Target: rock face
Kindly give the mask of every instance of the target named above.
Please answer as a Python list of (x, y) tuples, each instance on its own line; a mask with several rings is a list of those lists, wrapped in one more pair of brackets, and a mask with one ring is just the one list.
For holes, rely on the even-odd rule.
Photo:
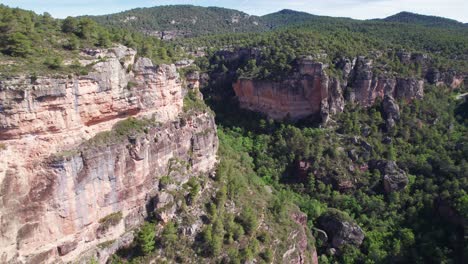
[(399, 120), (400, 118), (400, 112), (398, 104), (395, 102), (394, 98), (390, 95), (386, 95), (382, 103), (383, 113), (384, 111), (384, 116), (386, 120), (386, 123), (387, 129), (392, 129), (395, 125), (395, 121)]
[[(118, 238), (141, 223), (149, 210), (146, 206), (157, 193), (159, 179), (169, 173), (169, 160), (174, 159), (186, 161), (191, 175), (208, 172), (214, 168), (218, 143), (213, 115), (206, 113), (183, 114), (182, 109), (185, 92), (174, 65), (153, 65), (150, 60), (143, 58), (135, 60), (135, 51), (119, 46), (109, 50), (86, 50), (87, 55), (92, 57), (89, 62), (95, 64), (90, 75), (73, 78), (56, 78), (40, 77), (35, 80), (23, 76), (0, 81), (0, 140), (6, 147), (0, 149), (0, 190), (0, 263), (24, 262), (29, 263), (47, 263), (74, 260), (84, 252), (104, 242)], [(105, 136), (115, 123), (131, 116), (150, 118), (159, 124), (151, 127), (144, 133), (133, 135), (127, 139), (103, 144), (82, 144), (88, 139)], [(114, 245), (125, 243), (119, 240)]]
[(317, 253), (315, 247), (310, 247), (311, 234), (308, 228), (307, 223), (307, 215), (301, 212), (295, 212), (290, 215), (292, 219), (298, 226), (289, 236), (288, 243), (289, 241), (290, 246), (286, 252), (283, 255), (282, 263), (301, 264), (318, 264), (318, 258)]
[(356, 224), (342, 216), (342, 212), (336, 212), (332, 208), (331, 211), (326, 213), (318, 218), (318, 226), (325, 231), (328, 236), (329, 248), (340, 249), (345, 245), (353, 245), (359, 247), (362, 243), (365, 236), (363, 230)]
[(329, 76), (325, 73), (323, 64), (304, 59), (299, 64), (298, 72), (289, 78), (280, 82), (260, 80), (260, 81), (244, 79), (239, 79), (234, 85), (234, 90), (239, 100), (241, 107), (248, 109), (265, 113), (270, 117), (274, 119), (281, 119), (288, 117), (293, 120), (300, 119), (315, 114), (327, 114), (343, 111), (344, 103), (341, 86), (339, 80), (334, 79), (330, 82)]
[(398, 167), (395, 161), (371, 161), (369, 165), (370, 169), (378, 169), (382, 175), (383, 179), (384, 189), (386, 193), (389, 193), (402, 190), (407, 186), (409, 180), (406, 174), (403, 170)]
[[(297, 61), (297, 65), (294, 72), (282, 81), (239, 79), (232, 85), (242, 108), (264, 113), (274, 119), (281, 119), (288, 117), (293, 120), (301, 119), (310, 115), (320, 116), (323, 122), (327, 122), (330, 116), (343, 111), (346, 102), (353, 102), (368, 107), (388, 96), (392, 98), (407, 100), (422, 99), (424, 95), (424, 80), (412, 77), (408, 78), (396, 77), (389, 74), (377, 74), (373, 71), (379, 67), (374, 65), (373, 60), (365, 57), (359, 57), (352, 60), (343, 58), (336, 62), (334, 68), (338, 70), (338, 76), (329, 76), (326, 72), (327, 66), (315, 61), (311, 58), (307, 57)], [(460, 86), (464, 79), (463, 75), (455, 73), (450, 74), (444, 73), (450, 77), (444, 78), (428, 69), (426, 77), (430, 83), (445, 84), (454, 88)], [(255, 59), (259, 55), (252, 51), (249, 53), (241, 49), (236, 55), (226, 53), (222, 54), (228, 64), (237, 59), (243, 59), (247, 56)], [(420, 61), (424, 64), (427, 58), (409, 54), (401, 55), (400, 60)]]

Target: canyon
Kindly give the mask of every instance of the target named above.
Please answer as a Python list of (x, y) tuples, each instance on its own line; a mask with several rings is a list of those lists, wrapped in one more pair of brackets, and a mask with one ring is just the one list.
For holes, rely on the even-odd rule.
[[(174, 65), (153, 65), (149, 59), (136, 57), (136, 51), (123, 46), (118, 46), (111, 49), (95, 49), (83, 50), (82, 64), (92, 67), (90, 73), (84, 76), (42, 77), (17, 76), (0, 81), (0, 153), (2, 157), (0, 164), (0, 233), (1, 263), (47, 263), (66, 262), (79, 259), (105, 242), (111, 244), (114, 250), (133, 240), (130, 231), (139, 226), (156, 205), (153, 201), (159, 190), (159, 180), (170, 173), (170, 163), (175, 160), (189, 164), (185, 178), (180, 179), (182, 185), (192, 176), (207, 175), (215, 168), (218, 143), (213, 115), (203, 111), (184, 113), (183, 100), (187, 91)], [(113, 139), (114, 134), (108, 132), (116, 126), (138, 120), (147, 120), (141, 130)], [(104, 263), (111, 252), (99, 255), (99, 262)]]

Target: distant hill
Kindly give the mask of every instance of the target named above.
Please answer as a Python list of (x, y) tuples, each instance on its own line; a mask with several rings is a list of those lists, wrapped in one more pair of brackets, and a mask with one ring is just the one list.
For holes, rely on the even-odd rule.
[(359, 20), (345, 18), (322, 16), (286, 9), (262, 16), (253, 16), (237, 10), (215, 7), (204, 7), (188, 5), (173, 5), (169, 6), (159, 6), (148, 8), (139, 8), (108, 15), (96, 16), (87, 16), (102, 25), (138, 31), (165, 39), (172, 39), (178, 37), (195, 37), (205, 35), (245, 32), (262, 32), (283, 27), (305, 25), (324, 28), (334, 28), (338, 23), (345, 26), (358, 23), (360, 25), (366, 24), (391, 22), (392, 23), (404, 23), (417, 26), (458, 29), (467, 29), (468, 25), (457, 21), (440, 17), (421, 15), (408, 12), (402, 12), (383, 19)]
[(260, 18), (266, 26), (270, 28), (277, 28), (283, 26), (303, 23), (315, 19), (319, 18), (319, 16), (313, 15), (305, 12), (301, 12), (287, 9), (285, 9), (278, 12), (265, 15)]
[(137, 30), (151, 35), (160, 36), (169, 39), (175, 36), (191, 36), (238, 32), (249, 32), (264, 31), (266, 28), (259, 17), (250, 15), (236, 10), (214, 7), (203, 7), (187, 5), (174, 5), (172, 6), (162, 6), (147, 8), (138, 8), (114, 14), (99, 16), (92, 16), (88, 17), (101, 24), (109, 26), (114, 26)]
[(455, 20), (441, 17), (433, 16), (422, 15), (409, 12), (401, 12), (399, 13), (380, 20), (387, 22), (392, 22), (407, 23), (416, 24), (424, 26), (435, 27), (467, 27), (468, 25)]

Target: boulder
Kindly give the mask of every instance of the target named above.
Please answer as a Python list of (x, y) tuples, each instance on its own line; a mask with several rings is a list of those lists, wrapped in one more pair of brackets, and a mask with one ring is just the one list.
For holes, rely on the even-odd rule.
[(66, 255), (67, 254), (76, 249), (76, 248), (78, 244), (76, 241), (69, 241), (71, 242), (67, 242), (57, 247), (59, 255), (62, 256)]
[(403, 190), (408, 184), (409, 180), (406, 174), (403, 170), (398, 167), (395, 161), (389, 161), (381, 160), (379, 161), (371, 161), (369, 165), (370, 169), (377, 169), (381, 172), (383, 179), (384, 189), (386, 193), (391, 193), (391, 192)]
[(359, 159), (359, 155), (358, 155), (356, 150), (354, 149), (352, 149), (348, 151), (348, 157), (353, 161), (357, 161)]
[(388, 137), (384, 137), (382, 140), (382, 143), (387, 144), (392, 144), (393, 141), (392, 138), (387, 136)]
[(365, 236), (363, 230), (346, 214), (338, 210), (334, 209), (330, 209), (325, 213), (319, 217), (318, 222), (318, 227), (322, 229), (327, 233), (328, 239), (329, 247), (337, 249), (341, 249), (345, 245), (353, 245), (359, 247), (362, 243)]
[(371, 145), (367, 142), (363, 140), (361, 142), (361, 146), (367, 151), (372, 151), (373, 148), (372, 145)]
[(386, 95), (382, 103), (383, 112), (384, 116), (386, 119), (386, 123), (387, 129), (392, 129), (395, 125), (395, 120), (399, 120), (400, 118), (400, 112), (398, 104), (397, 104), (392, 96), (388, 95)]

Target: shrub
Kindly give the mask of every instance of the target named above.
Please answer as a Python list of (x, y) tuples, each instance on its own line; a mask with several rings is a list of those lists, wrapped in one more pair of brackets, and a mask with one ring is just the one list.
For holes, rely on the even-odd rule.
[(185, 97), (184, 99), (183, 106), (183, 110), (184, 112), (195, 111), (206, 111), (209, 109), (208, 108), (204, 102), (204, 101), (199, 99), (195, 91), (189, 91)]
[(58, 57), (47, 57), (44, 62), (45, 65), (50, 69), (56, 70), (61, 68), (63, 63), (63, 62), (62, 58)]
[(118, 224), (122, 219), (122, 213), (123, 212), (119, 211), (108, 215), (103, 218), (100, 219), (99, 222), (101, 225), (102, 226), (114, 226)]

